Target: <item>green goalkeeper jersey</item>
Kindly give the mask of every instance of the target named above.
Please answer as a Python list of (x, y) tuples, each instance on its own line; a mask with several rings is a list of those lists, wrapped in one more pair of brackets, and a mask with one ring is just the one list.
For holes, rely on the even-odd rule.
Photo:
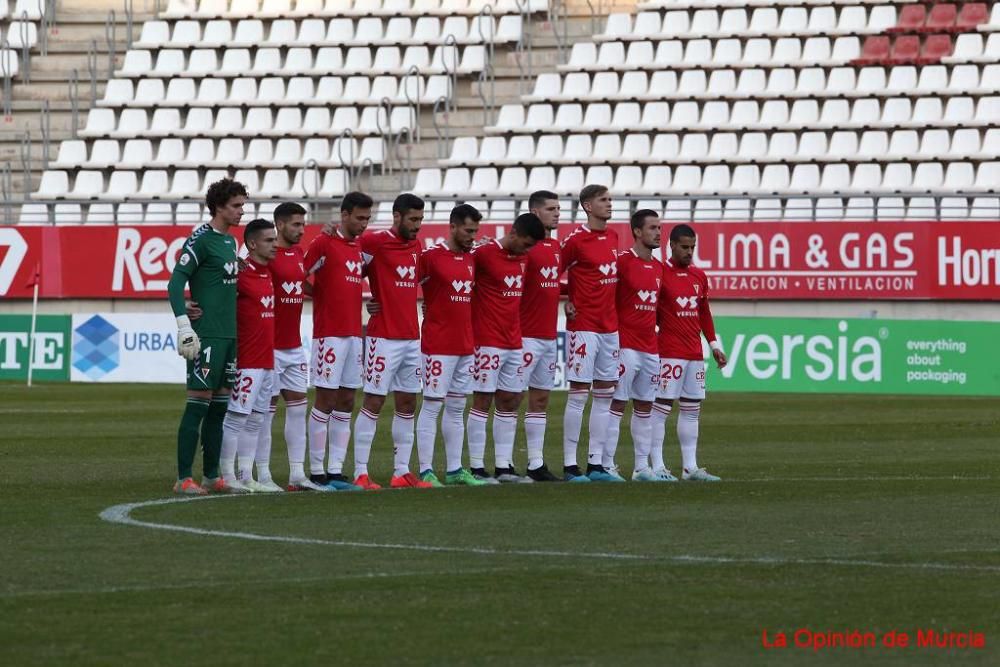
[(201, 338), (236, 338), (236, 316), (238, 263), (237, 242), (233, 236), (219, 232), (207, 223), (195, 229), (184, 245), (172, 274), (168, 287), (170, 303), (175, 316), (185, 315), (184, 285), (189, 284), (192, 298), (203, 311), (203, 315), (191, 324)]

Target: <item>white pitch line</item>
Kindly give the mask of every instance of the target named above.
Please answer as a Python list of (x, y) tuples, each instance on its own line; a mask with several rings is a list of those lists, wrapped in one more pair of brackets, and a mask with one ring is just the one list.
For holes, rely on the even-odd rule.
[(912, 475), (914, 476), (864, 476), (842, 477), (772, 477), (750, 478), (724, 478), (724, 483), (760, 483), (783, 482), (862, 482), (869, 481), (884, 482), (907, 481), (989, 481), (995, 479), (991, 476), (962, 476), (958, 475), (934, 476)]
[(984, 572), (1000, 572), (1000, 565), (977, 565), (928, 562), (918, 563), (902, 563), (846, 558), (788, 558), (779, 556), (739, 557), (684, 555), (653, 555), (612, 552), (584, 552), (553, 550), (503, 549), (488, 547), (468, 547), (333, 540), (207, 529), (139, 520), (130, 515), (135, 509), (239, 496), (202, 496), (189, 498), (170, 498), (115, 505), (102, 511), (98, 517), (110, 523), (204, 536), (229, 538), (253, 541), (388, 550), (402, 550), (437, 553), (462, 553), (466, 554), (591, 559), (649, 562), (669, 562), (683, 564), (816, 565), (902, 569)]

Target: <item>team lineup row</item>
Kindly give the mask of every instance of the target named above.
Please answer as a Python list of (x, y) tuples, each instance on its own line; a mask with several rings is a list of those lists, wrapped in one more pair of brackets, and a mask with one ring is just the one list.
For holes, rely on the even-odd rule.
[[(662, 263), (652, 255), (662, 241), (658, 213), (640, 209), (630, 219), (633, 246), (620, 253), (617, 233), (607, 226), (613, 212), (608, 187), (588, 184), (579, 195), (587, 220), (561, 242), (553, 238), (561, 213), (556, 193), (533, 192), (528, 208), (500, 239), (477, 239), (482, 214), (466, 203), (452, 209), (446, 240), (425, 250), (419, 240), (425, 202), (409, 193), (394, 199), (392, 229), (366, 232), (375, 202), (356, 191), (344, 196), (338, 224), (330, 223), (302, 250), (306, 210), (294, 202), (278, 205), (272, 221), (254, 220), (244, 228), (245, 261), (239, 259), (231, 227), (239, 225), (248, 192), (240, 183), (227, 179), (211, 184), (206, 199), (212, 219), (195, 230), (183, 247), (167, 289), (178, 324), (178, 350), (187, 360), (187, 401), (178, 432), (178, 480), (173, 490), (182, 494), (280, 492), (270, 473), (271, 423), (279, 398), (286, 400), (285, 436), (290, 470), (288, 491), (381, 489), (368, 473), (368, 460), (387, 393), (394, 393), (392, 488), (534, 482), (622, 482), (615, 459), (623, 413), (629, 401), (634, 405), (629, 426), (636, 455), (632, 481), (678, 481), (663, 462), (666, 421), (679, 398), (677, 430), (685, 481), (718, 481), (696, 462), (701, 404), (705, 396), (703, 333), (720, 368), (727, 360), (715, 336), (706, 275), (691, 264), (697, 237), (689, 225), (676, 225), (669, 234), (669, 256)], [(549, 395), (555, 384), (559, 306), (566, 297), (566, 376), (570, 387), (563, 420), (563, 475), (552, 474), (543, 457)], [(525, 397), (526, 475), (518, 473), (513, 461), (518, 412)], [(587, 398), (591, 399), (586, 470), (578, 467), (577, 452)], [(302, 345), (300, 323), (306, 296), (313, 298), (312, 346)], [(353, 423), (354, 475), (344, 475), (357, 390), (363, 389), (362, 405)], [(494, 474), (485, 469), (486, 426), (493, 410)], [(443, 482), (433, 470), (439, 419), (446, 462)], [(204, 456), (202, 484), (195, 483), (191, 471), (200, 438)], [(366, 335), (362, 337), (363, 280), (367, 278), (371, 293)], [(418, 475), (409, 470), (414, 441), (417, 445)], [(316, 389), (313, 408), (306, 403), (309, 383)], [(423, 319), (416, 312), (422, 292)], [(462, 465), (467, 442), (469, 466)], [(416, 415), (418, 393), (424, 398)]]

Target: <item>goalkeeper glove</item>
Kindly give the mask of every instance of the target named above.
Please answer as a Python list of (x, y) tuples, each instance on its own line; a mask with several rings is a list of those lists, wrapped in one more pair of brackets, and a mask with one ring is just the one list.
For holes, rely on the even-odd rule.
[(189, 319), (185, 314), (176, 318), (178, 329), (178, 354), (188, 360), (193, 361), (198, 355), (201, 348), (201, 344), (199, 339), (192, 327)]

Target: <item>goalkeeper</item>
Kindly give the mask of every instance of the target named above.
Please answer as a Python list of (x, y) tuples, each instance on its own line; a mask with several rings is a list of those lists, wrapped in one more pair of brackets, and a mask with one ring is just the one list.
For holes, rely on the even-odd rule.
[[(238, 263), (237, 242), (229, 232), (230, 228), (239, 225), (248, 192), (243, 185), (230, 179), (222, 179), (208, 188), (205, 200), (212, 220), (197, 227), (184, 244), (168, 284), (169, 301), (178, 326), (177, 350), (187, 361), (187, 402), (178, 430), (177, 449), (178, 480), (174, 487), (175, 493), (194, 495), (228, 491), (219, 474), (219, 463), (229, 391), (236, 373), (236, 316)], [(200, 436), (203, 450), (203, 480), (201, 486), (192, 479), (192, 468)], [(185, 285), (190, 287), (192, 299), (203, 311), (193, 326), (185, 311)]]

